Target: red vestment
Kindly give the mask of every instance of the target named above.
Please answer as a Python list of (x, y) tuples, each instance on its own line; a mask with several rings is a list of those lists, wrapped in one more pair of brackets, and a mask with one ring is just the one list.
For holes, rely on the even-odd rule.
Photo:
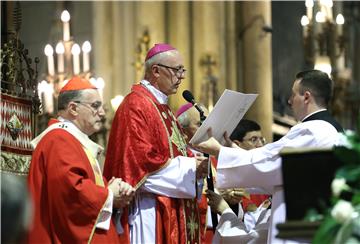
[(28, 179), (28, 184), (33, 202), (34, 216), (33, 225), (28, 237), (28, 243), (119, 243), (119, 238), (111, 220), (109, 231), (101, 230), (94, 227), (108, 196), (108, 189), (103, 186), (96, 185), (94, 172), (89, 160), (80, 142), (71, 134), (64, 129), (58, 128), (50, 131), (41, 139), (33, 153)]
[[(168, 105), (160, 104), (154, 96), (145, 88), (141, 85), (134, 85), (131, 92), (124, 100), (117, 111), (112, 124), (104, 168), (104, 176), (109, 180), (112, 176), (119, 177), (129, 183), (137, 189), (144, 183), (148, 176), (156, 172), (166, 166), (172, 158), (181, 155), (186, 155), (186, 144), (180, 132), (179, 126)], [(177, 199), (159, 195), (156, 195), (156, 243), (200, 243), (199, 213), (196, 199)], [(129, 243), (129, 227), (127, 223), (128, 214), (126, 210), (122, 217), (122, 223), (124, 228), (123, 241)]]

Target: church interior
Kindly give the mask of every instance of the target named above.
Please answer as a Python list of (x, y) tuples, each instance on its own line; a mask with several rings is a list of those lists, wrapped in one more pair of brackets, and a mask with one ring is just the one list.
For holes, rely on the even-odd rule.
[(102, 129), (90, 138), (106, 148), (110, 128), (116, 110), (122, 100), (130, 91), (132, 85), (140, 82), (144, 75), (143, 63), (147, 52), (155, 43), (170, 43), (182, 53), (185, 62), (186, 76), (176, 94), (170, 97), (170, 107), (175, 111), (186, 102), (181, 94), (185, 90), (189, 90), (194, 94), (195, 100), (205, 105), (211, 111), (225, 89), (259, 95), (244, 117), (260, 123), (266, 142), (276, 141), (287, 133), (291, 127), (297, 123), (288, 105), (288, 101), (295, 76), (300, 70), (318, 69), (328, 73), (334, 81), (334, 93), (329, 110), (345, 129), (355, 130), (360, 118), (360, 1), (305, 0), (301, 1), (1, 1), (1, 171), (24, 177), (29, 167), (32, 152), (30, 141), (47, 127), (48, 120), (57, 114), (57, 98), (63, 85), (75, 75), (87, 78), (98, 88), (103, 101), (106, 115)]

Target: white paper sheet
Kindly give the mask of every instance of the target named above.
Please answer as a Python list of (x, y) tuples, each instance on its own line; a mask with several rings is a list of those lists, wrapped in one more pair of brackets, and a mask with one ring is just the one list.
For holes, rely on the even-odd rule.
[(227, 130), (229, 137), (233, 131), (246, 112), (255, 100), (258, 94), (246, 94), (226, 89), (225, 90), (220, 98), (217, 102), (214, 108), (190, 141), (191, 144), (197, 144), (204, 141), (208, 139), (207, 131), (211, 126), (212, 130), (213, 136), (222, 144), (226, 143), (225, 142), (223, 135)]

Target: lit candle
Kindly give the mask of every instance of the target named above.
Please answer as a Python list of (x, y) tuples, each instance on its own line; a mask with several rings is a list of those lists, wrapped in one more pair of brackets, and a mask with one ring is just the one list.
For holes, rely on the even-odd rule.
[(54, 88), (52, 83), (47, 83), (46, 89), (44, 94), (46, 103), (46, 112), (50, 114), (52, 114), (54, 111), (54, 102), (53, 100)]
[(341, 36), (342, 34), (342, 26), (345, 22), (345, 20), (342, 14), (338, 14), (336, 18), (336, 20), (338, 35)]
[[(343, 33), (343, 25), (345, 22), (345, 20), (342, 14), (338, 14), (336, 18), (337, 30), (337, 35), (339, 39), (337, 40), (342, 40), (339, 38), (344, 38), (342, 37)], [(345, 58), (343, 50), (339, 50), (340, 54), (337, 61), (337, 66), (338, 70), (343, 70), (345, 67)], [(340, 49), (339, 47), (338, 49)]]
[(44, 80), (38, 84), (38, 92), (40, 99), (42, 103), (43, 110), (41, 111), (51, 114), (54, 112), (54, 108), (53, 97), (54, 89), (53, 84), (46, 83), (48, 82)]
[(71, 50), (71, 52), (73, 56), (73, 71), (75, 75), (80, 73), (80, 62), (79, 57), (80, 53), (81, 49), (80, 51), (80, 47), (79, 45), (75, 43), (72, 47)]
[(65, 50), (64, 46), (62, 42), (59, 42), (56, 46), (55, 50), (57, 54), (57, 61), (58, 73), (64, 73), (64, 54)]
[(309, 20), (307, 16), (303, 15), (301, 19), (301, 24), (303, 27), (303, 36), (305, 37), (307, 36), (308, 28)]
[(44, 52), (47, 57), (48, 68), (48, 72), (50, 76), (54, 76), (55, 74), (54, 62), (53, 53), (53, 49), (51, 45), (49, 44), (48, 43), (45, 47)]
[(105, 85), (104, 79), (102, 77), (98, 77), (100, 78), (97, 78), (96, 82), (96, 86), (99, 91), (99, 93), (102, 100), (103, 98), (103, 89)]
[(333, 21), (333, 16), (332, 12), (333, 2), (332, 0), (320, 0), (321, 11), (323, 12), (327, 20), (331, 22)]
[(88, 72), (90, 69), (90, 64), (89, 53), (91, 50), (91, 45), (89, 41), (85, 41), (82, 46), (83, 56), (83, 72)]
[(111, 100), (111, 105), (114, 112), (117, 110), (124, 98), (122, 95), (117, 95), (112, 99)]
[(70, 16), (69, 12), (66, 10), (64, 10), (61, 15), (61, 20), (63, 23), (63, 40), (65, 41), (69, 41), (70, 39), (70, 23), (69, 25)]
[(313, 8), (314, 4), (313, 0), (306, 0), (305, 2), (307, 17), (309, 20), (310, 21), (312, 20), (313, 16)]

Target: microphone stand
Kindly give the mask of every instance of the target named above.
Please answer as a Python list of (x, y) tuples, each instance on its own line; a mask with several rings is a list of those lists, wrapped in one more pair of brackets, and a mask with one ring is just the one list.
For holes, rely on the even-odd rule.
[[(205, 157), (208, 157), (209, 161), (209, 166), (208, 168), (209, 172), (206, 178), (208, 190), (214, 191), (214, 187), (211, 163), (211, 160), (208, 154), (204, 154)], [(216, 228), (218, 224), (217, 213), (211, 211), (211, 215), (213, 231), (215, 233)], [(194, 105), (197, 110), (199, 111), (200, 115), (200, 124), (202, 124), (206, 118), (206, 117), (203, 110), (197, 106), (196, 102)]]

